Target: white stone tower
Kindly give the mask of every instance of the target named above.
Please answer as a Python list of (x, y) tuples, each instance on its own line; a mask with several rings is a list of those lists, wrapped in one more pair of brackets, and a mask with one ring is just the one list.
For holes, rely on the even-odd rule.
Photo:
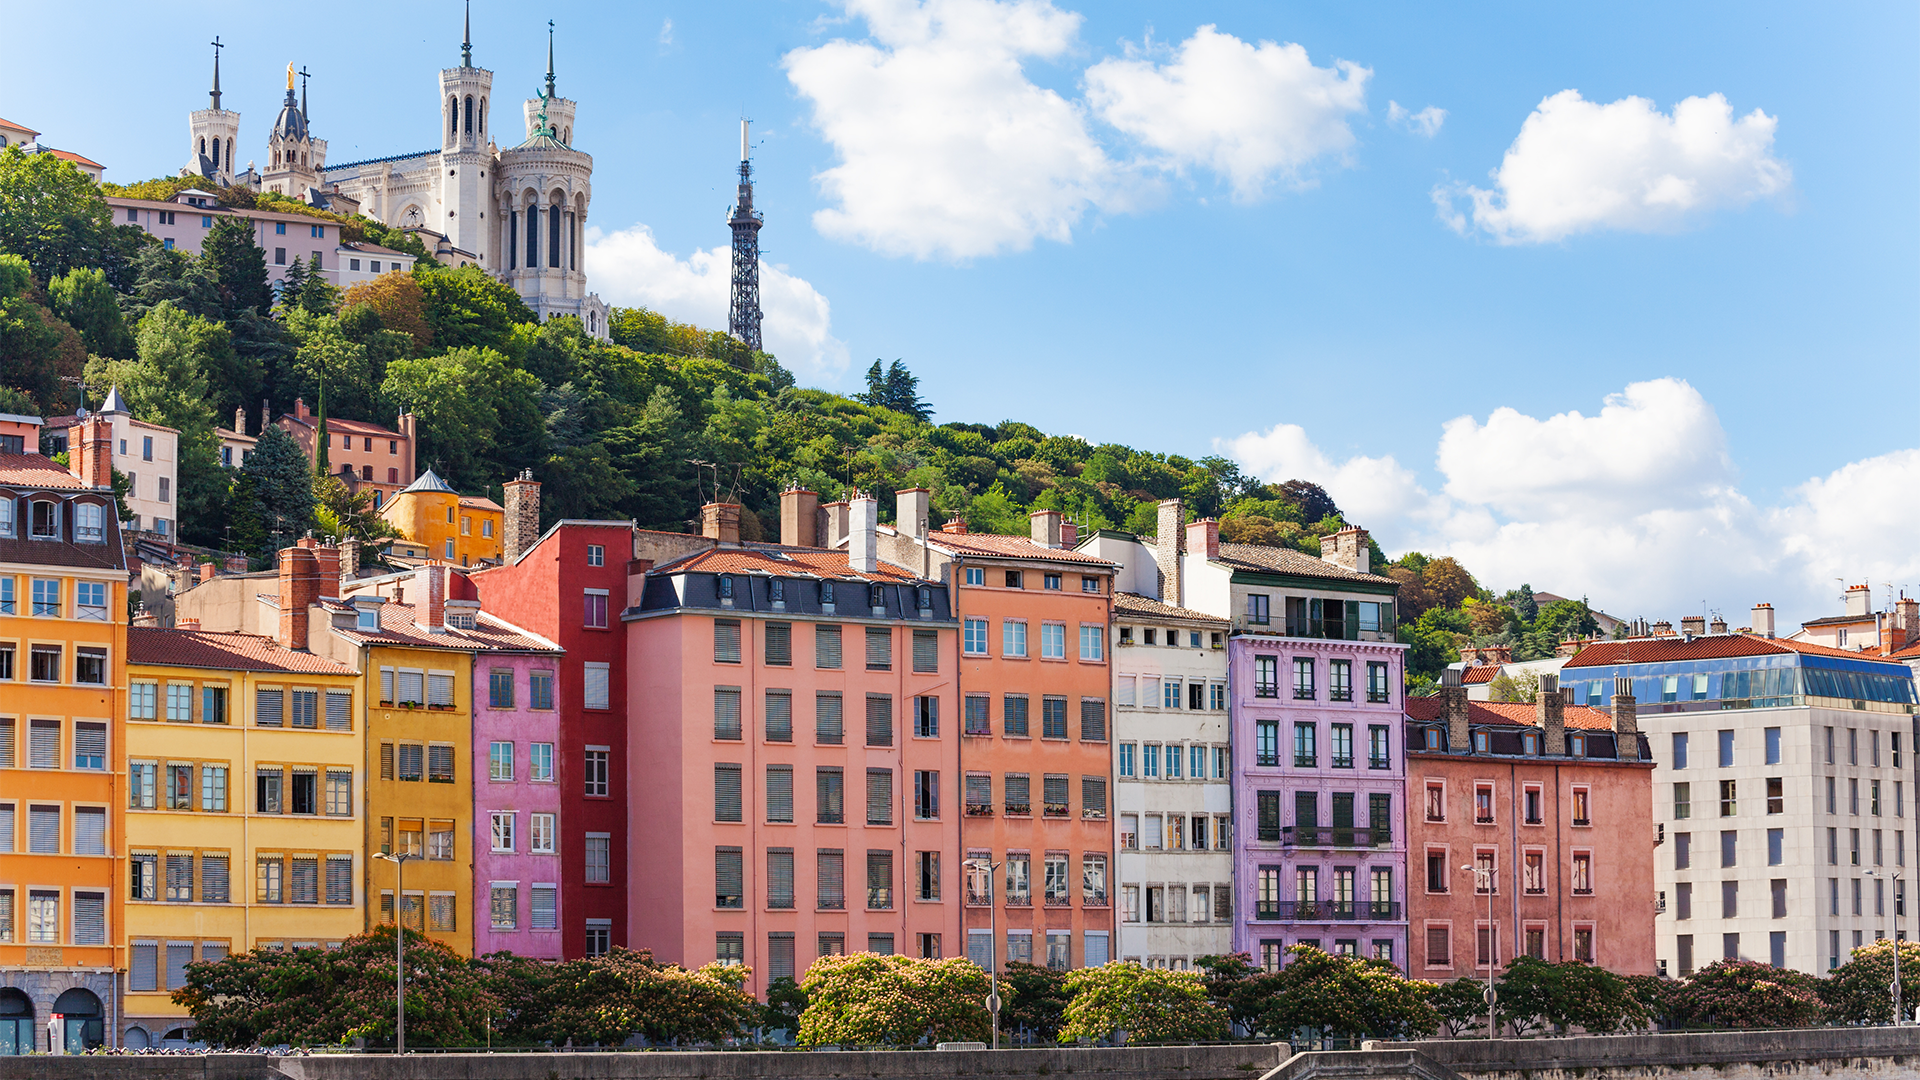
[(429, 228), (446, 234), (456, 248), (477, 254), (481, 267), (497, 268), (497, 247), (489, 242), (488, 195), (490, 182), (487, 175), (493, 154), (487, 128), (493, 72), (473, 67), (469, 11), (464, 28), (460, 67), (440, 71), (441, 130), (442, 138), (440, 189), (440, 220), (423, 222)]
[(320, 186), (320, 174), (325, 162), (327, 142), (313, 138), (310, 131), (303, 84), (299, 99), (295, 97), (294, 82), (296, 73), (291, 62), (288, 66), (286, 96), (269, 137), (269, 166), (262, 176), (262, 189), (304, 199), (309, 191)]
[(190, 112), (190, 154), (186, 172), (220, 185), (232, 184), (237, 173), (235, 163), (240, 113), (222, 109), (219, 58), (219, 50), (224, 47), (217, 37), (211, 45), (215, 49), (212, 87), (210, 93), (210, 107)]

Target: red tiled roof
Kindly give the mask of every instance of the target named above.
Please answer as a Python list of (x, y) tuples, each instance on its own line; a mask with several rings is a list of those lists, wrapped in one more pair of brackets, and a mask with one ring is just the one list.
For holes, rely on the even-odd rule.
[(458, 500), (460, 506), (470, 508), (487, 509), (504, 513), (504, 508), (486, 496), (460, 496)]
[(90, 487), (78, 477), (41, 454), (20, 454), (0, 453), (0, 484), (28, 487), (69, 490), (86, 490)]
[[(1468, 706), (1469, 724), (1493, 724), (1532, 727), (1538, 726), (1534, 703), (1469, 701)], [(1613, 730), (1613, 719), (1609, 713), (1586, 706), (1567, 706), (1564, 714), (1567, 729)], [(1406, 698), (1404, 713), (1411, 720), (1427, 722), (1440, 720), (1443, 715), (1441, 698), (1437, 696)]]
[(104, 166), (99, 163), (73, 152), (49, 148), (48, 152), (58, 159), (81, 164), (91, 165), (104, 170)]
[(354, 670), (325, 657), (285, 648), (272, 638), (246, 633), (131, 627), (128, 631), (128, 662), (132, 664), (162, 665), (223, 670), (275, 672), (310, 674), (352, 675)]
[(990, 534), (931, 532), (928, 537), (933, 546), (946, 549), (954, 554), (1080, 563), (1098, 567), (1113, 567), (1112, 562), (1068, 548), (1048, 548), (1036, 543), (1029, 537)]
[[(46, 418), (43, 423), (43, 427), (54, 430), (62, 430), (78, 425), (85, 417), (75, 414)], [(130, 422), (141, 427), (178, 434), (182, 433), (178, 429), (142, 420), (127, 414), (120, 415), (127, 415)]]
[(1806, 642), (1744, 634), (1700, 636), (1689, 642), (1681, 638), (1640, 639), (1594, 643), (1570, 658), (1564, 666), (1569, 668), (1712, 659), (1792, 653), (1859, 659), (1875, 659), (1870, 654), (1848, 651)]
[(1125, 617), (1171, 619), (1203, 622), (1225, 626), (1230, 625), (1230, 620), (1203, 612), (1179, 607), (1131, 593), (1115, 592), (1113, 599), (1113, 612), (1115, 619)]
[(25, 131), (33, 135), (41, 134), (38, 131), (0, 118), (0, 127), (5, 127), (14, 130)]
[(477, 617), (475, 629), (466, 629), (449, 626), (444, 634), (433, 634), (415, 624), (415, 605), (388, 601), (380, 605), (381, 629), (378, 633), (365, 632), (351, 627), (339, 628), (334, 631), (362, 644), (422, 647), (458, 651), (563, 652), (557, 644), (484, 612)]
[(1222, 542), (1219, 547), (1218, 563), (1259, 572), (1268, 572), (1307, 577), (1317, 577), (1398, 587), (1392, 578), (1371, 574), (1364, 574), (1294, 549), (1274, 546)]
[[(402, 433), (371, 423), (329, 416), (327, 423), (330, 434), (341, 434), (348, 433), (374, 436), (391, 439), (402, 439), (406, 437)], [(304, 420), (291, 413), (283, 414), (280, 419), (317, 429), (318, 418), (317, 413)]]
[(1466, 667), (1462, 672), (1462, 685), (1468, 684), (1489, 683), (1497, 676), (1501, 669), (1501, 665), (1493, 664), (1486, 664)]
[(654, 568), (654, 573), (757, 573), (775, 576), (796, 576), (807, 575), (826, 578), (900, 583), (918, 580), (915, 576), (883, 562), (879, 563), (877, 571), (869, 573), (852, 570), (845, 551), (777, 546), (711, 548), (691, 553)]

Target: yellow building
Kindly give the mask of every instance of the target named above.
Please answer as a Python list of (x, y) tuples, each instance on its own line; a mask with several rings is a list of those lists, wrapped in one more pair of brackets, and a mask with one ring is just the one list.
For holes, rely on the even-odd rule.
[(396, 553), (471, 567), (485, 561), (500, 562), (503, 552), (504, 508), (484, 496), (461, 496), (429, 468), (407, 487), (390, 499), (380, 512), (382, 517), (402, 533), (408, 543), (395, 546)]
[(110, 428), (91, 417), (76, 427), (72, 473), (36, 454), (0, 452), (0, 1056), (47, 1050), (51, 1015), (67, 1017), (55, 1034), (70, 1053), (111, 1041), (123, 928), (118, 858), (123, 852), (123, 799), (118, 782), (125, 766), (121, 694), (125, 684), (127, 575), (110, 487)]
[(125, 926), (128, 949), (123, 1035), (126, 1046), (149, 1046), (183, 1036), (190, 1021), (168, 994), (183, 985), (186, 964), (249, 949), (332, 946), (364, 927), (362, 816), (365, 753), (361, 680), (354, 669), (263, 635), (201, 631), (190, 618), (181, 629), (132, 628), (128, 633)]

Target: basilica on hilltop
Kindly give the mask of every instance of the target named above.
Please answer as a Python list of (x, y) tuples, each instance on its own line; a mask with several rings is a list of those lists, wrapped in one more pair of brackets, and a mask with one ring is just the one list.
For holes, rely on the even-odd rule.
[(539, 319), (572, 314), (592, 336), (608, 339), (608, 306), (587, 288), (582, 249), (591, 195), (592, 156), (573, 147), (577, 102), (557, 95), (551, 24), (545, 86), (521, 103), (523, 130), (509, 130), (513, 145), (503, 149), (489, 128), (494, 72), (473, 66), (470, 15), (464, 27), (460, 65), (438, 72), (439, 148), (339, 164), (327, 163), (327, 143), (311, 129), (304, 82), (296, 95), (294, 66), (288, 66), (286, 96), (269, 134), (266, 167), (234, 171), (240, 113), (222, 109), (217, 48), (210, 107), (190, 113), (192, 153), (183, 174), (275, 192), (336, 212), (363, 215), (416, 233), (443, 264), (477, 265), (513, 287)]

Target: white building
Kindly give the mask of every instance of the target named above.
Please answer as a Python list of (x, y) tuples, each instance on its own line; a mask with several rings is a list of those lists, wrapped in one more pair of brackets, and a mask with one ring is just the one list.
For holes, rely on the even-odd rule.
[(1914, 833), (1914, 681), (1905, 665), (1771, 635), (1771, 608), (1755, 610), (1756, 632), (1669, 636), (1596, 643), (1566, 662), (1560, 679), (1582, 705), (1603, 702), (1615, 692), (1615, 678), (1632, 679), (1640, 726), (1654, 751), (1654, 819), (1665, 835), (1655, 872), (1657, 966), (1667, 976), (1685, 976), (1723, 958), (1741, 957), (1821, 975), (1847, 960), (1855, 947), (1910, 929), (1906, 879)]
[[(178, 430), (134, 418), (116, 387), (111, 389), (98, 414), (112, 427), (112, 468), (127, 477), (129, 485), (125, 503), (132, 518), (127, 529), (152, 533), (170, 540), (177, 539), (177, 468)], [(83, 415), (51, 418), (45, 426), (54, 436), (53, 445), (44, 448), (50, 453), (65, 449), (66, 429), (76, 427)]]

